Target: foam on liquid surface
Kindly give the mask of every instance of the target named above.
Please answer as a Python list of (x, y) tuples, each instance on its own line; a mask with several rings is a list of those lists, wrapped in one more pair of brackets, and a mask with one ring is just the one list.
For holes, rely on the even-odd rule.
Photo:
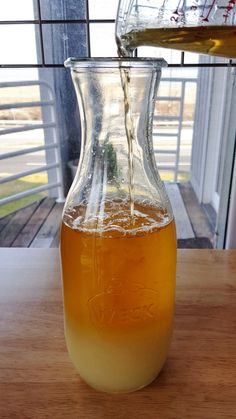
[(88, 233), (95, 233), (99, 235), (106, 235), (112, 237), (116, 235), (141, 235), (158, 228), (162, 228), (173, 220), (166, 210), (156, 206), (152, 205), (147, 201), (135, 202), (133, 213), (131, 216), (129, 204), (130, 203), (113, 201), (106, 201), (104, 204), (99, 206), (99, 211), (94, 207), (82, 205), (76, 206), (72, 209), (69, 208), (65, 213), (63, 220), (66, 225), (74, 230), (81, 231)]

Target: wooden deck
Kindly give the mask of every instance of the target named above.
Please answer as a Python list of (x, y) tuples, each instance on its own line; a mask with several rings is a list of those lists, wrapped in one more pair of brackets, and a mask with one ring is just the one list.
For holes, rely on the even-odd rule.
[[(32, 247), (43, 248), (58, 247), (59, 241), (59, 230), (63, 204), (56, 203), (54, 199), (49, 197), (32, 204), (5, 217), (0, 219), (0, 247)], [(177, 228), (178, 248), (212, 248), (213, 234), (210, 224), (203, 210), (199, 205), (190, 184), (187, 183), (183, 184), (166, 184), (167, 191), (171, 201), (176, 221)]]
[(170, 183), (165, 185), (167, 190), (168, 195), (171, 202), (175, 218), (176, 224), (178, 244), (178, 248), (213, 248), (214, 240), (214, 226), (211, 225), (205, 212), (199, 204), (190, 182), (185, 182), (183, 183)]
[(53, 198), (46, 198), (41, 201), (36, 202), (14, 213), (0, 219), (0, 247), (38, 247), (43, 248), (58, 247), (59, 239), (59, 230), (60, 222), (63, 206), (63, 204), (56, 203)]

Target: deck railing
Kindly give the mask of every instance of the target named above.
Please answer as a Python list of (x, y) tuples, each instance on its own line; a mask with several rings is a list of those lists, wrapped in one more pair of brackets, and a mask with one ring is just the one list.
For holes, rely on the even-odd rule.
[(11, 202), (34, 194), (42, 191), (56, 189), (57, 191), (57, 197), (59, 201), (63, 200), (62, 176), (60, 152), (60, 145), (58, 142), (57, 128), (56, 115), (54, 110), (55, 104), (55, 100), (52, 88), (46, 81), (35, 80), (37, 81), (0, 82), (0, 88), (36, 86), (44, 87), (48, 100), (35, 101), (31, 101), (15, 103), (0, 104), (0, 110), (39, 107), (51, 106), (52, 110), (52, 120), (46, 124), (42, 122), (18, 127), (11, 127), (0, 130), (0, 136), (16, 133), (39, 129), (44, 129), (51, 128), (52, 135), (49, 142), (43, 144), (45, 145), (19, 149), (15, 151), (0, 153), (0, 160), (11, 158), (22, 155), (39, 152), (44, 150), (46, 154), (49, 150), (54, 152), (47, 159), (47, 164), (32, 169), (19, 172), (0, 179), (0, 185), (26, 176), (42, 172), (52, 171), (51, 181), (43, 185), (26, 190), (0, 199), (0, 205), (6, 204)]
[[(42, 191), (53, 189), (57, 191), (57, 197), (59, 201), (64, 200), (60, 152), (60, 145), (58, 141), (56, 116), (55, 111), (55, 100), (53, 91), (50, 85), (44, 81), (37, 80), (35, 81), (9, 82), (0, 83), (0, 88), (34, 86), (45, 87), (47, 100), (1, 104), (0, 110), (37, 107), (51, 107), (51, 121), (46, 123), (42, 122), (18, 127), (11, 127), (0, 130), (0, 136), (4, 135), (32, 130), (52, 128), (52, 134), (49, 141), (47, 135), (47, 142), (43, 145), (20, 149), (0, 154), (0, 161), (5, 159), (45, 150), (44, 151), (48, 153), (47, 164), (32, 169), (19, 172), (0, 179), (0, 185), (4, 183), (10, 182), (26, 176), (46, 171), (54, 174), (50, 176), (50, 181), (44, 185), (32, 188), (0, 199), (0, 205), (6, 204), (13, 201), (29, 196)], [(179, 103), (179, 112), (175, 115), (165, 115), (163, 114), (154, 116), (154, 125), (158, 125), (167, 123), (175, 128), (174, 132), (153, 132), (155, 154), (163, 157), (165, 155), (173, 155), (175, 160), (167, 164), (165, 162), (158, 165), (160, 170), (169, 171), (173, 171), (173, 180), (177, 182), (179, 173), (181, 137), (183, 125), (185, 96), (186, 90), (186, 83), (197, 83), (197, 78), (167, 78), (163, 77), (162, 82), (180, 83), (180, 94), (176, 96), (157, 96), (157, 100), (159, 104), (165, 101)], [(158, 140), (160, 137), (167, 138), (173, 138), (173, 144), (171, 148), (158, 146)]]
[[(179, 112), (174, 115), (154, 115), (154, 124), (156, 123), (158, 127), (162, 123), (168, 123), (175, 128), (175, 132), (153, 132), (154, 147), (154, 151), (156, 155), (174, 155), (174, 162), (171, 164), (159, 164), (158, 166), (160, 170), (173, 172), (173, 180), (176, 181), (178, 180), (178, 175), (180, 171), (180, 151), (182, 131), (183, 127), (184, 115), (184, 111), (186, 88), (186, 84), (189, 83), (197, 84), (197, 78), (183, 78), (173, 77), (169, 78), (161, 77), (161, 83), (176, 83), (180, 84), (179, 95), (157, 96), (157, 102), (161, 107), (161, 102), (176, 102), (180, 104), (178, 108)], [(174, 143), (174, 147), (170, 148), (155, 148), (155, 141), (158, 145), (158, 140), (161, 137), (165, 138), (172, 137)], [(190, 160), (189, 165), (190, 167)], [(190, 152), (191, 155), (191, 149)]]

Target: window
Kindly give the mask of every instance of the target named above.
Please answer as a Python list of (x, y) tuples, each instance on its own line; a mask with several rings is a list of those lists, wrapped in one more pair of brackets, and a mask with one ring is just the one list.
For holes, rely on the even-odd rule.
[[(118, 0), (21, 0), (1, 1), (0, 26), (0, 38), (5, 41), (0, 43), (0, 69), (1, 87), (6, 88), (9, 82), (27, 83), (38, 82), (31, 89), (31, 98), (38, 98), (46, 104), (48, 99), (45, 89), (46, 84), (51, 89), (53, 105), (48, 103), (37, 113), (35, 104), (30, 109), (29, 102), (24, 113), (11, 110), (6, 111), (3, 90), (0, 90), (0, 129), (4, 130), (9, 121), (14, 129), (19, 126), (20, 116), (24, 115), (23, 125), (32, 125), (32, 116), (36, 111), (38, 120), (44, 124), (56, 123), (55, 132), (49, 127), (41, 130), (41, 136), (38, 140), (36, 130), (32, 130), (31, 140), (36, 144), (43, 141), (45, 147), (43, 160), (30, 167), (35, 170), (39, 164), (53, 165), (60, 164), (64, 176), (59, 176), (57, 167), (48, 169), (42, 185), (53, 184), (58, 185), (48, 191), (55, 197), (62, 185), (62, 177), (64, 181), (64, 190), (66, 194), (71, 181), (70, 169), (68, 163), (78, 159), (80, 150), (79, 135), (80, 123), (76, 105), (76, 101), (69, 73), (64, 67), (63, 63), (68, 56), (89, 57), (117, 55), (114, 34), (114, 27)], [(191, 165), (191, 151), (193, 127), (193, 119), (197, 81), (199, 81), (198, 69), (208, 67), (224, 67), (235, 64), (224, 59), (204, 59), (196, 54), (187, 53), (171, 50), (142, 47), (136, 52), (140, 56), (164, 57), (168, 63), (168, 68), (164, 69), (159, 94), (161, 106), (157, 105), (155, 126), (163, 135), (155, 138), (154, 144), (163, 179), (170, 180), (181, 180), (189, 176)], [(56, 138), (61, 151), (62, 161), (56, 160), (57, 150), (52, 151), (50, 143)], [(12, 103), (18, 102), (20, 86), (12, 87), (15, 92), (12, 96)], [(167, 110), (165, 96), (173, 97)], [(223, 165), (218, 172), (221, 180), (223, 171)], [(0, 174), (0, 178), (10, 175), (5, 172)], [(165, 119), (166, 111), (170, 117), (169, 122)], [(24, 172), (26, 168), (22, 167), (18, 172)], [(200, 98), (197, 106), (202, 107)], [(9, 119), (4, 119), (7, 113)]]

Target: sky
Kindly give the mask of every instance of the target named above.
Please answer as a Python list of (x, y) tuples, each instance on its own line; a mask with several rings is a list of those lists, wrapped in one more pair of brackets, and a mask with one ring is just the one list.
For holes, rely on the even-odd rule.
[[(0, 51), (1, 63), (13, 64), (14, 63), (37, 63), (37, 59), (35, 39), (35, 34), (33, 25), (0, 25)], [(0, 12), (1, 20), (29, 20), (34, 19), (33, 4), (32, 0), (0, 0)], [(35, 80), (38, 76), (38, 71), (34, 69), (0, 69), (0, 81), (23, 80)]]

